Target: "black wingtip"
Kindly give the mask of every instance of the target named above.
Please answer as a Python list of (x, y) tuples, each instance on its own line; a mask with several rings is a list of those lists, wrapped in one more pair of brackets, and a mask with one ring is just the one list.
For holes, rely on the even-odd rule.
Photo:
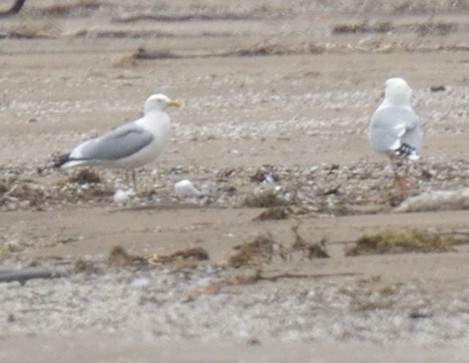
[(400, 147), (394, 151), (397, 156), (404, 158), (411, 158), (417, 156), (416, 149), (410, 145), (405, 143), (402, 143)]
[(52, 159), (53, 167), (55, 168), (59, 168), (64, 164), (69, 161), (70, 161), (70, 154), (68, 153), (66, 154), (62, 154), (53, 156), (53, 161)]

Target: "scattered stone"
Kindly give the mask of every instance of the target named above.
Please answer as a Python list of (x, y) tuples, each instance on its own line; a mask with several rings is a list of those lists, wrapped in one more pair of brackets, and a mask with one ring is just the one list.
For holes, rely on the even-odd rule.
[(446, 91), (446, 87), (443, 85), (439, 86), (431, 86), (430, 89), (431, 92), (442, 92)]
[(113, 197), (113, 201), (116, 203), (123, 203), (134, 197), (136, 194), (134, 190), (132, 189), (125, 190), (121, 189), (119, 189), (114, 193)]

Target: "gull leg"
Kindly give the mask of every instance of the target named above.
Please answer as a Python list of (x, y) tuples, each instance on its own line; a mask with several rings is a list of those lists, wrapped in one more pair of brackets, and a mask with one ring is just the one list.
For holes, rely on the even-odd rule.
[(399, 175), (395, 175), (394, 184), (395, 187), (402, 191), (407, 191), (409, 188), (409, 184), (406, 176)]
[(132, 180), (132, 184), (135, 192), (137, 191), (137, 187), (135, 171), (134, 169), (129, 170), (131, 171), (127, 170), (125, 172), (125, 180), (127, 187), (131, 188), (130, 187), (130, 179)]
[(399, 176), (400, 180), (400, 186), (401, 190), (405, 191), (409, 190), (410, 186), (408, 178), (408, 175), (410, 167), (410, 163), (409, 159), (406, 158), (404, 162), (405, 163), (404, 168), (404, 172), (403, 176)]
[(135, 169), (133, 169), (131, 170), (132, 180), (135, 192), (137, 192), (137, 187), (136, 178)]
[(395, 159), (392, 157), (390, 157), (391, 163), (393, 169), (394, 175), (394, 179), (393, 186), (401, 191), (407, 191), (409, 188), (407, 177), (408, 169), (408, 162), (406, 159), (406, 167), (404, 175), (400, 175), (397, 167), (395, 163)]
[(397, 166), (396, 167), (394, 160), (395, 160), (391, 155), (390, 157), (390, 161), (393, 171), (393, 172), (395, 176), (399, 174), (398, 173)]
[(409, 159), (406, 158), (405, 161), (405, 174), (403, 174), (407, 177), (410, 167), (410, 163)]

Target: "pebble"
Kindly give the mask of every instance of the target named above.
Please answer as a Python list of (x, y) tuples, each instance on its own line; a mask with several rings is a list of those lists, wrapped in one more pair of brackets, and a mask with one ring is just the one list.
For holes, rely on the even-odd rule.
[(125, 190), (121, 189), (119, 189), (114, 193), (113, 197), (113, 201), (116, 203), (122, 203), (127, 201), (136, 195), (135, 191), (132, 189)]

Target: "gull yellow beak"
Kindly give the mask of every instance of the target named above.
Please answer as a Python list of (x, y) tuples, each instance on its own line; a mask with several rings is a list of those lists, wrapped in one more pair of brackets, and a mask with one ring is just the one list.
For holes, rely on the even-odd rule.
[(181, 106), (180, 102), (177, 100), (173, 99), (171, 100), (167, 103), (169, 107), (170, 106), (175, 107), (177, 108)]

